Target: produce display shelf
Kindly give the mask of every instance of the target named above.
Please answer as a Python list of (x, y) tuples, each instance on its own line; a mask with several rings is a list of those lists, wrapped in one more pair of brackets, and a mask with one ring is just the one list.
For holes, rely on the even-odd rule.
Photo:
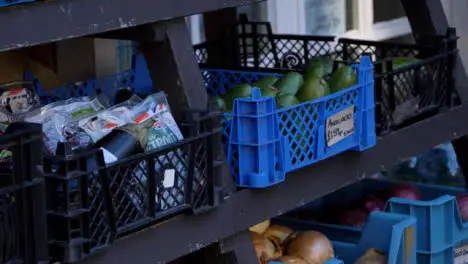
[(137, 0), (119, 0), (115, 1), (105, 0), (53, 0), (21, 5), (3, 8), (0, 14), (0, 35), (9, 37), (0, 39), (0, 51), (22, 48), (39, 44), (96, 34), (108, 31), (134, 27), (145, 24), (201, 13), (257, 2), (260, 0), (202, 0), (198, 1), (186, 0), (175, 0), (169, 1), (159, 0), (155, 1)]
[[(348, 152), (317, 164), (291, 173), (285, 182), (267, 189), (257, 190), (246, 189), (233, 194), (215, 211), (200, 216), (181, 216), (134, 234), (115, 242), (112, 248), (103, 254), (84, 262), (88, 264), (101, 263), (148, 263), (156, 259), (161, 262), (169, 261), (195, 251), (240, 232), (264, 220), (280, 215), (336, 190), (360, 180), (368, 174), (376, 172), (384, 166), (395, 164), (402, 158), (415, 155), (435, 145), (463, 135), (468, 134), (468, 123), (460, 122), (468, 113), (468, 107), (462, 106), (418, 123), (378, 139), (377, 146), (363, 153)], [(163, 246), (165, 250), (154, 250)], [(404, 142), (411, 142), (411, 144), (401, 144)], [(431, 131), (429, 136), (426, 131)]]

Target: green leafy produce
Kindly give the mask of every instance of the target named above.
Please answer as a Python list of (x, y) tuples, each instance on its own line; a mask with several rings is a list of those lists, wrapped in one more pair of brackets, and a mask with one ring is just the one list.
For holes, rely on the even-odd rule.
[(348, 66), (344, 66), (339, 68), (331, 75), (329, 82), (328, 81), (331, 93), (334, 93), (350, 87), (357, 84), (357, 72), (352, 67)]
[(274, 85), (278, 90), (280, 94), (284, 94), (295, 95), (304, 82), (303, 76), (299, 73), (295, 72), (290, 72), (286, 74), (277, 82)]
[(279, 109), (292, 106), (300, 103), (300, 102), (294, 95), (288, 94), (283, 94), (276, 97), (276, 104), (278, 109)]
[(319, 77), (316, 77), (311, 79), (307, 79), (302, 87), (301, 87), (296, 95), (297, 99), (301, 102), (304, 102), (314, 100), (325, 96), (329, 94), (329, 88), (327, 82), (323, 79)]
[(245, 98), (250, 97), (252, 92), (252, 88), (250, 85), (246, 84), (242, 84), (228, 91), (223, 97), (225, 104), (225, 111), (230, 112), (232, 112), (234, 101), (234, 99), (241, 98)]
[(215, 104), (220, 110), (225, 111), (226, 109), (226, 105), (224, 99), (218, 96), (215, 96), (210, 98), (210, 102)]
[[(276, 77), (272, 76), (265, 76), (253, 84), (252, 87), (256, 87), (262, 89), (260, 90), (271, 88), (278, 80)], [(263, 93), (262, 94), (263, 96)]]

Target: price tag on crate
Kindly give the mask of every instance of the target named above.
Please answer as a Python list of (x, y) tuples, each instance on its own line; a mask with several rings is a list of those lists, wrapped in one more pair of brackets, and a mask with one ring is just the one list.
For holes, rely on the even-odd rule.
[(464, 244), (463, 244), (455, 248), (454, 249), (454, 259), (453, 263), (456, 264), (464, 264), (468, 263), (468, 243)]
[(330, 147), (349, 136), (353, 134), (355, 129), (354, 126), (354, 113), (355, 105), (347, 108), (343, 110), (328, 118), (327, 118), (326, 122), (325, 133), (327, 146)]

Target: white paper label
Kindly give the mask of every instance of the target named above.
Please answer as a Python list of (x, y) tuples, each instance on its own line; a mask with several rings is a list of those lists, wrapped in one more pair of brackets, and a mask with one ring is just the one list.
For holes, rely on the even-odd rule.
[(337, 113), (326, 120), (326, 127), (325, 129), (327, 146), (329, 147), (333, 145), (354, 133), (354, 112), (355, 106), (351, 106), (342, 111)]
[(464, 244), (459, 246), (454, 249), (454, 264), (467, 264), (468, 262), (468, 244)]
[(107, 164), (115, 162), (119, 159), (114, 155), (105, 149), (101, 147), (100, 149), (101, 149), (103, 154), (105, 163)]
[(172, 188), (175, 184), (175, 169), (166, 169), (164, 172), (164, 177), (163, 184), (164, 188)]

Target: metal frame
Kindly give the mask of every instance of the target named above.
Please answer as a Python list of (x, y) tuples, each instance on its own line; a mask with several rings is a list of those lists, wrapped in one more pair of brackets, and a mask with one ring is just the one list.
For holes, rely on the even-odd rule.
[[(229, 173), (226, 168), (220, 177), (229, 197), (215, 210), (198, 216), (188, 215), (177, 217), (121, 239), (105, 253), (91, 258), (84, 263), (163, 263), (203, 248), (220, 241), (220, 253), (233, 252), (237, 258), (234, 262), (245, 264), (256, 263), (247, 230), (251, 226), (266, 219), (277, 216), (333, 191), (360, 180), (368, 174), (377, 172), (384, 166), (392, 165), (403, 158), (415, 155), (439, 143), (448, 141), (468, 134), (468, 122), (459, 122), (468, 116), (468, 106), (462, 106), (388, 135), (378, 140), (377, 146), (363, 153), (349, 152), (289, 174), (285, 183), (266, 189), (256, 190), (247, 189), (235, 192)], [(98, 36), (101, 37), (131, 39), (141, 42), (142, 51), (147, 59), (149, 70), (155, 86), (168, 93), (171, 105), (179, 107), (188, 106), (203, 109), (207, 104), (207, 96), (195, 58), (185, 20), (178, 17), (251, 3), (259, 0), (183, 0), (161, 1), (134, 0), (130, 2), (122, 0), (51, 0), (44, 2), (7, 8), (0, 13), (0, 31), (5, 38), (0, 39), (0, 51), (82, 36), (87, 36), (119, 29), (125, 29)], [(448, 25), (440, 0), (401, 0), (417, 40), (421, 33), (445, 32)], [(456, 87), (464, 102), (468, 99), (467, 80), (462, 64), (458, 61)], [(460, 154), (468, 145), (468, 138), (454, 144)]]

